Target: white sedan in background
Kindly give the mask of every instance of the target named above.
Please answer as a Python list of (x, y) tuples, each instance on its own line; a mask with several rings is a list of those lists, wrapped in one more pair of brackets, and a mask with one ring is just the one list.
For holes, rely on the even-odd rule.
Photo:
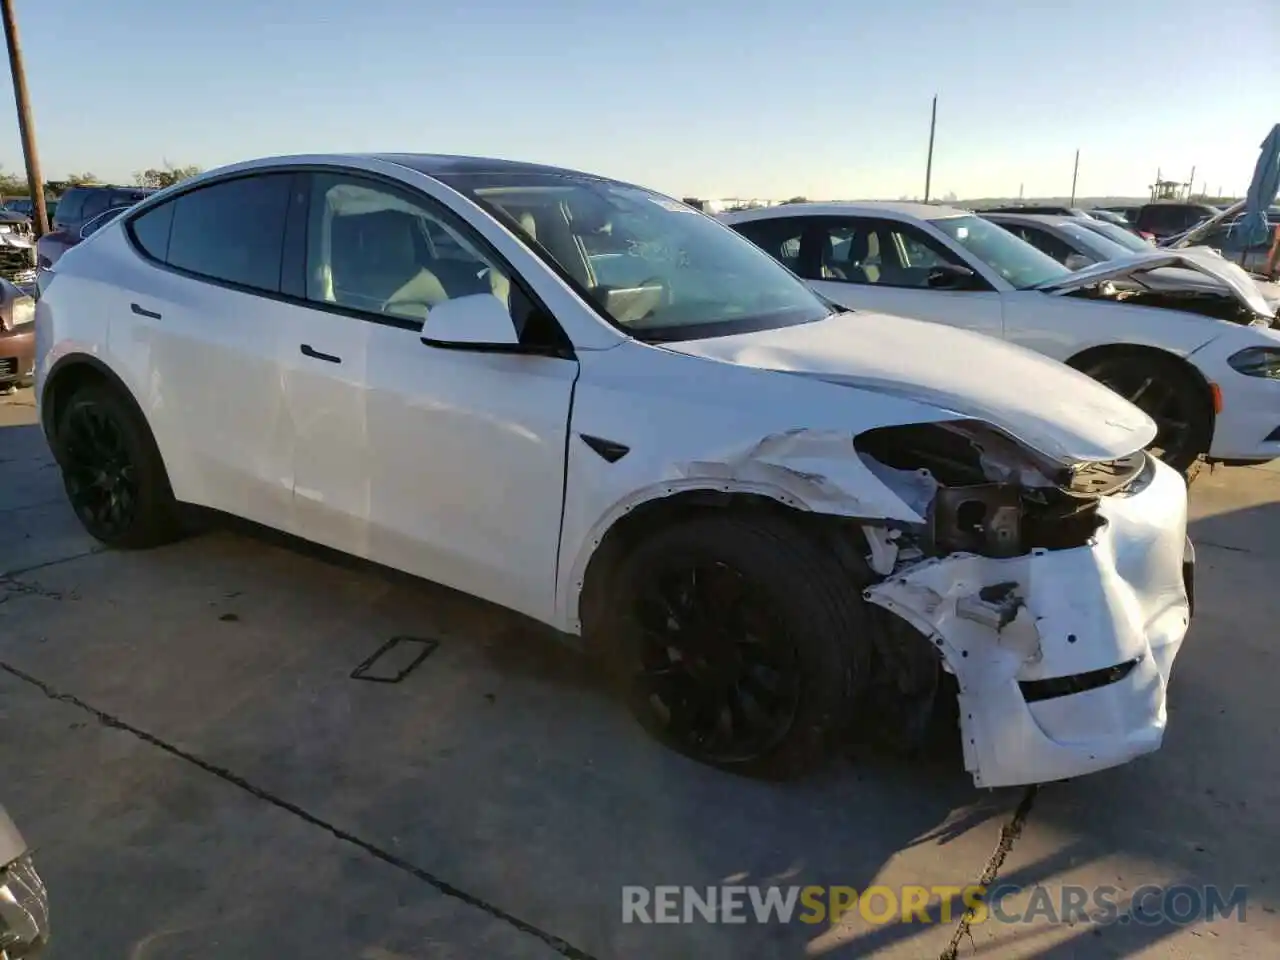
[[(999, 226), (961, 209), (913, 203), (868, 202), (795, 204), (725, 214), (720, 218), (792, 269), (820, 293), (842, 306), (890, 313), (965, 328), (1013, 342), (1070, 364), (1126, 396), (1152, 416), (1160, 428), (1151, 449), (1179, 470), (1189, 470), (1200, 457), (1229, 462), (1255, 462), (1280, 458), (1280, 333), (1272, 329), (1275, 313), (1247, 274), (1222, 259), (1189, 251), (1151, 249), (1073, 272)], [(1143, 284), (1145, 274), (1171, 266), (1193, 270), (1215, 281), (1211, 288), (1169, 290), (1166, 283)]]
[(500, 604), (582, 639), (610, 665), (639, 721), (663, 741), (704, 763), (755, 776), (791, 776), (817, 763), (850, 725), (875, 723), (907, 742), (943, 691), (957, 692), (966, 766), (984, 787), (1055, 780), (1113, 766), (1159, 747), (1166, 724), (1166, 682), (1192, 613), (1185, 482), (1143, 450), (1157, 426), (1125, 399), (1066, 366), (989, 338), (898, 317), (851, 315), (829, 304), (744, 238), (684, 204), (635, 186), (566, 170), (477, 158), (382, 155), (281, 157), (217, 170), (150, 197), (65, 254), (42, 279), (37, 309), (37, 392), (41, 421), (77, 516), (92, 534), (112, 546), (154, 546), (181, 534), (179, 501), (226, 511)]

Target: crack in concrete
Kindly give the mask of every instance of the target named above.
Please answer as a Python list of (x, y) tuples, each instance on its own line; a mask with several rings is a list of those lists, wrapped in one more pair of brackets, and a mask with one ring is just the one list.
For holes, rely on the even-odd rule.
[[(985, 891), (989, 891), (1015, 842), (1020, 836), (1038, 791), (1039, 787), (1033, 784), (1027, 788), (1010, 821), (1002, 827), (1000, 839), (975, 883)], [(969, 907), (960, 919), (949, 943), (939, 956), (939, 960), (957, 960), (959, 945), (966, 936), (973, 942), (970, 929), (977, 912), (977, 907)]]
[(52, 600), (63, 600), (69, 596), (75, 599), (75, 593), (69, 594), (44, 587), (37, 583), (29, 583), (14, 579), (7, 574), (0, 574), (0, 602), (5, 602), (12, 596), (35, 596)]
[(486, 901), (455, 886), (406, 860), (328, 822), (297, 805), (258, 787), (236, 774), (94, 707), (72, 694), (61, 692), (51, 685), (4, 661), (0, 661), (0, 669), (41, 691), (48, 699), (72, 705), (93, 716), (106, 727), (123, 731), (188, 763), (310, 824), (429, 885), (445, 896), (458, 900), (512, 926), (521, 932), (536, 938), (561, 955), (572, 960), (597, 960), (592, 955), (562, 939)]
[(98, 546), (81, 553), (66, 557), (54, 559), (22, 568), (5, 571), (0, 571), (0, 578), (10, 578), (22, 575), (57, 565), (83, 559), (104, 552), (107, 548), (103, 546)]

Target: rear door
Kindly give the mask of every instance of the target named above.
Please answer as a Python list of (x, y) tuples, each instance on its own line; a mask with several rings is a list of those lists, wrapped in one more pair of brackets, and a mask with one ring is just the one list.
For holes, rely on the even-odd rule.
[(126, 229), (149, 266), (122, 272), (115, 282), (120, 302), (112, 304), (112, 349), (128, 352), (143, 384), (141, 400), (161, 444), (178, 497), (286, 530), (291, 529), (292, 483), (291, 439), (280, 367), (281, 342), (292, 314), (301, 309), (279, 298), (283, 237), (295, 174), (274, 172), (238, 176), (188, 191), (131, 219)]

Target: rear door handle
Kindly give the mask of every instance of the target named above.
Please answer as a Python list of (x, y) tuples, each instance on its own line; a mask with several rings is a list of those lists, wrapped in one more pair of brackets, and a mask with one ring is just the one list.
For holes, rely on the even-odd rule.
[(320, 352), (316, 350), (307, 344), (302, 344), (299, 349), (303, 355), (312, 358), (332, 363), (342, 363), (341, 358), (337, 356)]
[(131, 309), (134, 314), (151, 319), (158, 320), (163, 319), (160, 313), (148, 310), (144, 308), (137, 303), (131, 303)]

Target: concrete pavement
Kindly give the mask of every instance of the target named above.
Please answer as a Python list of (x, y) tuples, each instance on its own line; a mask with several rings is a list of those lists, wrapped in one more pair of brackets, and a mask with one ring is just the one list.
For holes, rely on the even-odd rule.
[[(1280, 474), (1255, 468), (1202, 474), (1194, 493), (1201, 570), (1199, 619), (1175, 670), (1171, 729), (1163, 750), (1128, 767), (1037, 791), (975, 791), (950, 753), (909, 764), (862, 756), (806, 783), (767, 786), (691, 765), (647, 740), (574, 654), (522, 619), (452, 592), (269, 537), (219, 529), (155, 552), (104, 552), (80, 531), (63, 498), (26, 391), (0, 402), (0, 764), (0, 798), (35, 845), (54, 900), (54, 956), (261, 958), (323, 953), (380, 960), (405, 957), (782, 957), (815, 954), (909, 958), (960, 956), (1230, 956), (1273, 952), (1280, 939), (1272, 864), (1280, 862), (1275, 741), (1280, 715), (1268, 695), (1276, 665), (1267, 625), (1274, 608)], [(1184, 927), (977, 923), (958, 931), (958, 909), (944, 924), (826, 925), (633, 925), (620, 922), (623, 885), (746, 883), (963, 886), (999, 865), (999, 877), (1027, 884), (1114, 884), (1130, 892), (1147, 882), (1249, 884), (1247, 919)], [(354, 667), (396, 635), (440, 642), (400, 684), (351, 679)]]

